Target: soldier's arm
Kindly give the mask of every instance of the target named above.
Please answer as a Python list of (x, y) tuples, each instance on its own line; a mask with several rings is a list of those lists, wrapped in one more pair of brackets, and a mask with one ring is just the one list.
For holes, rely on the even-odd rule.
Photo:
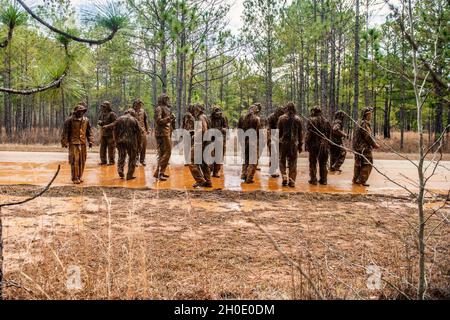
[(68, 146), (68, 142), (69, 138), (68, 136), (70, 131), (69, 129), (70, 125), (70, 121), (69, 118), (65, 120), (63, 127), (63, 129), (61, 137), (61, 146), (64, 148)]
[(109, 128), (113, 129), (117, 124), (117, 119), (114, 120), (114, 121), (109, 124), (102, 127), (104, 129), (109, 129)]
[(283, 129), (282, 118), (280, 117), (277, 123), (277, 127), (279, 131), (279, 135), (280, 139), (282, 137), (284, 132)]
[(221, 130), (223, 135), (226, 135), (228, 127), (228, 121), (227, 117), (224, 116), (224, 122), (223, 126)]
[(371, 131), (369, 127), (366, 123), (363, 123), (362, 128), (362, 134), (364, 139), (367, 144), (374, 148), (378, 148), (379, 146), (373, 137), (371, 133)]
[(201, 117), (202, 125), (202, 133), (205, 133), (208, 129), (208, 121), (206, 116), (202, 116), (204, 117)]
[(303, 148), (303, 132), (302, 123), (300, 119), (298, 121), (299, 124), (298, 129), (298, 152), (301, 152)]
[(340, 129), (340, 125), (339, 123), (335, 123), (332, 128), (332, 131), (335, 136), (341, 137), (345, 137), (346, 135), (344, 131)]
[(91, 131), (91, 126), (89, 121), (89, 119), (87, 123), (86, 136), (88, 140), (88, 142), (90, 149), (93, 146), (94, 138), (92, 130)]
[(144, 124), (146, 132), (146, 133), (150, 133), (149, 132), (148, 117), (146, 112), (144, 110)]
[(115, 112), (111, 112), (111, 117), (110, 115), (111, 119), (110, 117), (111, 123), (116, 121), (117, 119), (118, 118), (116, 113)]
[(159, 107), (157, 107), (155, 111), (154, 120), (155, 118), (155, 123), (158, 125), (165, 125), (171, 122), (171, 116), (163, 118), (162, 115), (162, 109)]
[(308, 119), (307, 121), (305, 137), (305, 151), (309, 151), (309, 146), (312, 132), (312, 128), (313, 129), (311, 124), (311, 120)]

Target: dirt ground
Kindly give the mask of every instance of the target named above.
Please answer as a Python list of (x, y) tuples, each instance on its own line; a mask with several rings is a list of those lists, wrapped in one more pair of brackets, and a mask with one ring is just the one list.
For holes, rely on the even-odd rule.
[[(214, 191), (137, 190), (139, 189), (57, 186), (40, 198), (21, 206), (3, 208), (4, 263), (7, 287), (5, 293), (7, 299), (270, 299), (316, 299), (320, 296), (332, 299), (399, 299), (414, 298), (417, 274), (417, 255), (414, 228), (418, 224), (413, 200), (405, 197), (366, 195), (305, 193)], [(427, 262), (428, 298), (450, 298), (450, 231), (439, 215), (433, 215), (427, 223)], [(0, 203), (23, 199), (39, 191), (39, 186), (1, 186)], [(75, 289), (69, 286), (73, 267), (79, 268), (81, 285)], [(427, 216), (444, 203), (441, 197), (427, 202)], [(270, 239), (257, 225), (271, 236), (281, 252), (277, 251)], [(379, 271), (381, 283), (377, 284), (373, 270)], [(299, 266), (292, 266), (282, 253)], [(316, 285), (316, 291), (308, 282), (308, 278)], [(448, 213), (448, 205), (443, 208)]]

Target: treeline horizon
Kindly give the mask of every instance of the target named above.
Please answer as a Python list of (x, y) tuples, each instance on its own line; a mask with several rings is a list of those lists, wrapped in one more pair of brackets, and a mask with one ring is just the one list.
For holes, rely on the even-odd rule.
[[(293, 100), (299, 113), (308, 116), (310, 107), (319, 105), (330, 120), (336, 110), (343, 110), (355, 120), (359, 120), (360, 112), (365, 107), (374, 107), (373, 127), (374, 133), (390, 139), (392, 130), (401, 132), (399, 150), (403, 148), (405, 132), (417, 130), (417, 111), (413, 88), (409, 80), (413, 76), (410, 39), (406, 37), (408, 26), (404, 19), (407, 12), (402, 4), (389, 10), (385, 23), (373, 25), (374, 18), (380, 10), (379, 1), (297, 0), (286, 6), (275, 0), (244, 0), (243, 27), (236, 35), (229, 29), (227, 17), (231, 6), (218, 0), (153, 0), (147, 1), (129, 0), (110, 6), (107, 13), (118, 19), (119, 9), (126, 13), (126, 26), (117, 32), (112, 40), (97, 46), (66, 41), (42, 28), (19, 6), (12, 1), (0, 0), (0, 43), (7, 38), (11, 19), (15, 19), (14, 35), (5, 47), (0, 47), (0, 77), (3, 88), (27, 88), (41, 85), (58, 78), (64, 71), (65, 77), (57, 88), (26, 96), (1, 93), (0, 114), (1, 141), (6, 142), (36, 128), (58, 129), (77, 103), (86, 100), (92, 125), (96, 124), (102, 100), (111, 101), (114, 110), (121, 113), (130, 106), (135, 98), (142, 99), (151, 119), (158, 94), (168, 93), (178, 124), (190, 103), (204, 103), (208, 112), (213, 105), (221, 105), (232, 126), (251, 104), (261, 102), (263, 106), (262, 114), (265, 118), (278, 106)], [(431, 77), (426, 65), (420, 65), (418, 78), (423, 79), (428, 98), (424, 108), (424, 127), (435, 140), (448, 129), (450, 123), (449, 92), (445, 82), (449, 78), (448, 25), (450, 11), (446, 0), (413, 1), (413, 11), (416, 33), (412, 43), (419, 46), (422, 57), (433, 62)], [(106, 29), (86, 22), (76, 23), (77, 15), (69, 0), (45, 0), (44, 5), (31, 8), (39, 17), (55, 26), (89, 38), (101, 38)], [(354, 122), (347, 118), (346, 128), (350, 133)]]

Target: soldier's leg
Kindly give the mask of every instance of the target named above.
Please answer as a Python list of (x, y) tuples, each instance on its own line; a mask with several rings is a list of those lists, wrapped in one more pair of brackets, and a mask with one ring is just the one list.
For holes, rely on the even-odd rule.
[(73, 168), (73, 172), (74, 172), (72, 180), (76, 183), (78, 182), (78, 183), (82, 181), (80, 181), (81, 173), (81, 163), (82, 165), (81, 156), (81, 146), (79, 145), (73, 145), (73, 157), (74, 161)]
[(80, 172), (79, 179), (82, 183), (83, 182), (83, 178), (82, 178), (84, 171), (87, 159), (87, 147), (84, 143), (84, 145), (80, 145)]
[(319, 164), (320, 178), (319, 183), (323, 185), (326, 185), (327, 183), (327, 175), (328, 173), (327, 164), (329, 156), (329, 152), (327, 151), (322, 150), (319, 155)]
[(126, 180), (130, 180), (135, 178), (134, 174), (136, 165), (136, 162), (131, 160), (131, 159), (135, 159), (137, 156), (137, 152), (130, 146), (128, 146), (126, 151), (130, 160), (128, 162), (128, 167)]
[[(159, 178), (161, 174), (160, 166), (162, 153), (162, 143), (163, 145), (162, 137), (157, 136), (156, 138), (157, 148), (157, 165), (155, 169), (154, 176), (155, 178)], [(140, 151), (141, 153), (141, 145), (137, 151), (139, 155)]]
[(242, 166), (241, 177), (242, 180), (246, 180), (248, 176), (249, 164), (249, 146), (247, 141), (245, 144), (245, 149), (243, 162), (244, 162)]
[[(120, 145), (117, 147), (118, 151), (118, 161), (117, 170), (120, 178), (124, 178), (124, 169), (126, 158), (127, 153), (126, 148), (126, 146)], [(133, 159), (134, 158), (129, 158), (129, 161), (134, 162)]]
[(373, 160), (372, 153), (373, 152), (369, 151), (368, 152), (364, 152), (365, 158), (367, 158), (362, 160), (362, 165), (360, 170), (359, 181), (362, 185), (368, 186), (367, 181), (369, 177), (372, 170), (373, 164)]
[(140, 159), (140, 163), (144, 165), (146, 164), (145, 161), (146, 154), (147, 142), (147, 135), (145, 134), (143, 134), (141, 138), (142, 140), (142, 144), (139, 155)]
[(197, 164), (189, 164), (189, 168), (192, 176), (196, 182), (196, 184), (204, 184), (206, 181), (203, 175), (203, 173), (201, 169), (201, 166)]
[(294, 188), (296, 179), (297, 173), (297, 164), (298, 154), (299, 153), (295, 152), (293, 154), (288, 157), (289, 175), (289, 186)]
[(109, 136), (107, 140), (108, 144), (108, 152), (109, 164), (111, 165), (115, 163), (115, 141), (113, 136)]
[(334, 166), (335, 170), (340, 171), (340, 169), (344, 162), (345, 161), (347, 152), (346, 151), (344, 148), (340, 148), (340, 151), (338, 156), (336, 160), (335, 161)]
[(211, 173), (209, 165), (204, 162), (203, 163), (201, 166), (201, 168), (203, 175), (203, 177), (205, 181), (205, 187), (210, 187), (212, 186), (211, 179)]
[(361, 169), (362, 164), (361, 162), (361, 158), (359, 155), (355, 154), (354, 159), (354, 173), (352, 182), (355, 184), (359, 184), (359, 180)]
[(339, 153), (339, 149), (337, 146), (331, 145), (330, 148), (330, 171), (335, 171), (337, 170), (335, 166), (336, 162), (338, 158)]
[(312, 184), (317, 184), (317, 167), (318, 155), (316, 150), (310, 150), (309, 153), (309, 172), (310, 178), (309, 183)]
[(256, 172), (257, 168), (257, 164), (249, 164), (247, 168), (247, 172), (246, 183), (253, 183), (254, 181), (254, 176)]
[(287, 170), (286, 165), (286, 161), (287, 159), (285, 147), (280, 145), (279, 165), (282, 178), (282, 183), (284, 186), (288, 184)]
[(71, 178), (72, 182), (76, 183), (78, 180), (77, 175), (78, 177), (77, 168), (78, 157), (77, 154), (76, 145), (74, 145), (70, 144), (68, 149), (69, 151), (69, 162), (71, 166)]
[(170, 137), (163, 137), (162, 141), (162, 145), (160, 163), (160, 173), (164, 175), (170, 159), (171, 155), (171, 150), (172, 148), (171, 141)]
[(107, 153), (108, 141), (107, 137), (106, 137), (102, 135), (100, 139), (100, 160), (101, 160), (100, 164), (107, 164)]

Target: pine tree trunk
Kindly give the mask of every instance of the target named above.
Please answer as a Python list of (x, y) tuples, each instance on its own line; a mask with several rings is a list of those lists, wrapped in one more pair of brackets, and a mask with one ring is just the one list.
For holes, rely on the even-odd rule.
[(354, 83), (353, 116), (354, 120), (358, 120), (358, 116), (359, 90), (359, 45), (360, 47), (359, 40), (360, 42), (359, 31), (360, 28), (359, 23), (359, 0), (356, 0), (356, 10), (355, 23), (354, 40), (355, 44), (354, 57)]

